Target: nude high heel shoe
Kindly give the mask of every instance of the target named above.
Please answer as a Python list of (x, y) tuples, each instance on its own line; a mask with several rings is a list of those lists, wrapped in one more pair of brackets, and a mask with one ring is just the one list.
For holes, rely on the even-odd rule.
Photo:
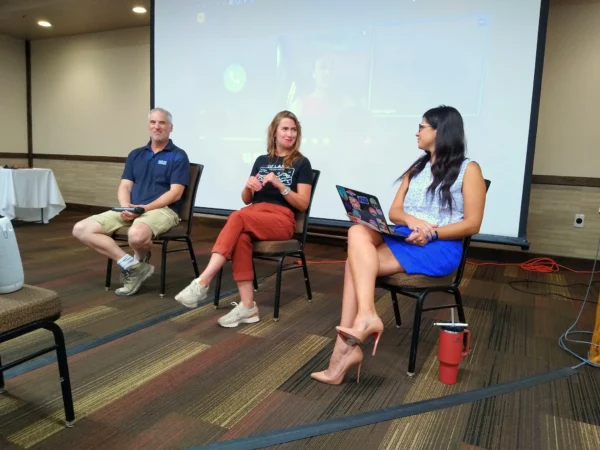
[(310, 374), (312, 378), (320, 382), (332, 385), (337, 385), (341, 384), (346, 374), (351, 367), (358, 364), (357, 377), (357, 383), (359, 382), (361, 365), (363, 360), (363, 353), (359, 346), (354, 346), (352, 350), (346, 358), (345, 364), (340, 373), (333, 377), (326, 376), (325, 371), (323, 371)]
[(384, 329), (383, 323), (379, 317), (368, 325), (366, 329), (362, 330), (347, 327), (337, 326), (336, 329), (340, 335), (344, 338), (349, 345), (358, 345), (363, 344), (368, 337), (371, 335), (375, 338), (372, 355), (375, 356), (377, 346)]

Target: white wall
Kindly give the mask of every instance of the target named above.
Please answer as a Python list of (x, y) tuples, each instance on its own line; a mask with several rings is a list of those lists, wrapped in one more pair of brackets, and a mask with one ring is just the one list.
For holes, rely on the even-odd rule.
[(32, 92), (33, 152), (39, 154), (54, 154), (108, 156), (126, 156), (129, 151), (146, 143), (148, 139), (147, 126), (147, 115), (150, 105), (150, 46), (149, 27), (130, 29), (35, 41), (31, 45)]
[(0, 136), (2, 136), (2, 143), (0, 147), (0, 153), (27, 153), (27, 112), (26, 89), (26, 72), (25, 41), (0, 35), (0, 108), (2, 115), (0, 122)]

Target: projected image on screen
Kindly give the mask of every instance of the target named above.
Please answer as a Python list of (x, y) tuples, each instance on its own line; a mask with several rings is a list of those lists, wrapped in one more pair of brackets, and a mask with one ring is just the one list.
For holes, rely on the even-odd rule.
[[(489, 19), (479, 16), (444, 18), (385, 26), (376, 27), (374, 31), (372, 69), (369, 96), (369, 108), (372, 113), (393, 116), (407, 116), (420, 117), (425, 110), (438, 103), (440, 98), (445, 98), (447, 103), (456, 107), (463, 116), (475, 115), (479, 114)], [(432, 46), (435, 46), (436, 58), (423, 57), (432, 51)]]
[(278, 38), (283, 57), (279, 68), (288, 78), (287, 82), (290, 86), (287, 101), (289, 108), (305, 120), (332, 120), (344, 115), (347, 110), (366, 106), (369, 83), (369, 68), (371, 56), (372, 33), (371, 29), (362, 28), (313, 33), (298, 33), (294, 35), (283, 35)]
[(198, 207), (227, 212), (242, 207), (240, 193), (256, 158), (266, 152), (267, 127), (276, 112), (287, 109), (295, 112), (302, 124), (302, 151), (321, 174), (311, 211), (312, 218), (347, 221), (335, 185), (344, 185), (377, 195), (386, 213), (399, 186), (394, 182), (421, 154), (414, 135), (423, 112), (442, 104), (455, 106), (464, 117), (469, 157), (479, 163), (485, 177), (492, 181), (481, 233), (509, 237), (518, 237), (524, 188), (541, 0), (474, 0), (467, 2), (450, 2), (443, 0), (353, 0), (255, 0), (251, 2), (200, 0), (155, 0), (154, 67), (155, 104), (174, 113), (173, 141), (187, 151), (192, 161), (206, 165), (196, 200)]
[(199, 117), (196, 128), (200, 135), (215, 142), (224, 139), (238, 142), (244, 139), (260, 138), (264, 142), (263, 131), (265, 124), (256, 114), (257, 105), (274, 110), (280, 102), (277, 91), (277, 47), (275, 39), (227, 39), (212, 43), (202, 43), (192, 50), (193, 60), (188, 62), (188, 67), (193, 70), (194, 84), (194, 97)]
[(339, 151), (343, 151), (345, 145), (359, 145), (368, 138), (370, 117), (367, 105), (369, 84), (372, 38), (372, 28), (365, 27), (290, 34), (278, 36), (278, 46), (280, 50), (281, 58), (278, 69), (286, 89), (286, 108), (294, 112), (301, 120), (304, 131), (303, 150), (312, 156), (315, 152), (321, 151), (332, 157)]

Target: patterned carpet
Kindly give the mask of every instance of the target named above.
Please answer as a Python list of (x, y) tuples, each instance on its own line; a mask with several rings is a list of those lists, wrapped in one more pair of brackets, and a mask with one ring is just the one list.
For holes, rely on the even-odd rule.
[[(65, 309), (61, 323), (73, 354), (69, 359), (77, 422), (72, 430), (65, 427), (56, 363), (10, 377), (0, 398), (0, 449), (181, 449), (453, 394), (576, 364), (577, 360), (558, 348), (557, 337), (573, 322), (582, 304), (550, 293), (582, 298), (583, 286), (561, 287), (541, 284), (519, 285), (539, 295), (517, 292), (506, 283), (519, 279), (557, 283), (587, 283), (587, 276), (568, 273), (530, 274), (514, 267), (468, 265), (461, 289), (472, 334), (472, 352), (461, 363), (458, 384), (450, 386), (438, 382), (437, 329), (432, 322), (449, 317), (447, 311), (424, 314), (415, 378), (406, 377), (414, 302), (405, 298), (399, 302), (404, 325), (395, 327), (389, 294), (378, 290), (377, 309), (386, 327), (375, 358), (366, 352), (359, 385), (353, 372), (341, 386), (326, 386), (310, 379), (310, 373), (326, 367), (339, 319), (343, 264), (313, 264), (345, 258), (343, 248), (309, 244), (307, 251), (314, 296), (308, 303), (300, 270), (284, 274), (279, 322), (272, 322), (274, 265), (256, 261), (261, 284), (256, 297), (262, 318), (259, 323), (232, 329), (219, 328), (215, 321), (238, 299), (235, 293), (222, 300), (218, 311), (209, 304), (193, 310), (183, 309), (171, 298), (194, 274), (184, 252), (169, 256), (167, 294), (162, 300), (158, 295), (159, 275), (154, 275), (136, 296), (122, 299), (103, 289), (105, 260), (81, 246), (70, 236), (70, 228), (81, 216), (67, 212), (46, 225), (27, 225), (16, 228), (28, 283), (58, 291)], [(565, 379), (468, 404), (281, 445), (280, 448), (450, 449), (600, 449), (600, 370), (584, 367), (578, 374)], [(202, 219), (194, 225), (194, 247), (202, 267), (221, 223)], [(0, 345), (4, 363), (24, 352), (42, 345), (43, 331)], [(596, 304), (589, 304), (578, 328), (592, 329)], [(233, 289), (230, 266), (224, 274), (224, 291)], [(444, 303), (443, 294), (429, 296), (428, 304)], [(592, 301), (599, 295), (594, 288)]]

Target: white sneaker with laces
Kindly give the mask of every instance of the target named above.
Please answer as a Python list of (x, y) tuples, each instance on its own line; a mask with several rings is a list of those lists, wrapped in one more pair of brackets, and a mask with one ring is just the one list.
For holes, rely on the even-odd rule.
[(196, 308), (199, 302), (207, 298), (209, 286), (201, 286), (198, 281), (198, 279), (194, 279), (190, 284), (175, 296), (175, 300), (185, 306), (189, 308)]
[(236, 327), (241, 323), (257, 323), (260, 319), (258, 309), (255, 302), (253, 308), (246, 308), (242, 303), (232, 302), (234, 309), (224, 316), (218, 319), (218, 324), (223, 327), (229, 328)]

